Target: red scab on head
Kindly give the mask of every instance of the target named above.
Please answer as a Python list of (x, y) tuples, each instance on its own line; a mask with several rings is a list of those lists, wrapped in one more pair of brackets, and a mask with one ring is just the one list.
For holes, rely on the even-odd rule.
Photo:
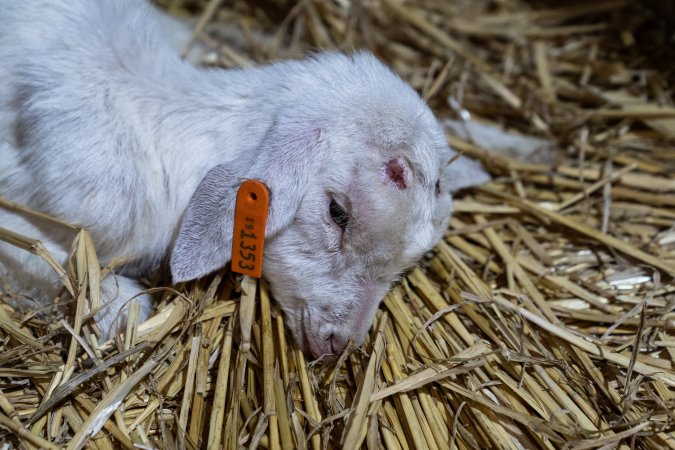
[(383, 171), (386, 182), (400, 189), (405, 189), (408, 187), (409, 177), (409, 169), (404, 161), (398, 157), (389, 161), (385, 166)]

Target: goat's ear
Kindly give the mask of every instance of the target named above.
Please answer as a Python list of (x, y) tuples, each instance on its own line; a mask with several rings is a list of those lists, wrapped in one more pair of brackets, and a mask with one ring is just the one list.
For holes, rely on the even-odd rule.
[(231, 258), (231, 247), (234, 216), (234, 205), (237, 189), (240, 181), (232, 171), (224, 163), (211, 169), (199, 184), (190, 201), (171, 255), (170, 267), (174, 283), (195, 279), (214, 271), (225, 265)]
[(452, 157), (450, 162), (444, 172), (444, 177), (446, 185), (451, 192), (455, 192), (461, 189), (482, 184), (488, 182), (491, 178), (489, 174), (484, 170), (479, 162), (464, 156), (460, 156), (457, 158)]
[(288, 226), (293, 220), (309, 183), (316, 172), (326, 152), (321, 149), (321, 129), (307, 127), (305, 123), (280, 119), (268, 132), (257, 156), (244, 162), (238, 161), (219, 165), (210, 170), (198, 186), (190, 201), (171, 255), (170, 266), (174, 283), (199, 278), (220, 268), (230, 261), (236, 196), (240, 184), (246, 179), (255, 179), (264, 182), (270, 192), (270, 207), (266, 227), (265, 238), (269, 239)]

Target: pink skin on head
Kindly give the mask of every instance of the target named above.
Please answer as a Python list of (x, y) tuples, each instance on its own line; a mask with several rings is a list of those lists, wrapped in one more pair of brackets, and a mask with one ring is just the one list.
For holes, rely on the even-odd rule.
[(383, 170), (383, 174), (386, 183), (394, 186), (400, 189), (407, 189), (410, 176), (409, 175), (410, 170), (405, 162), (400, 158), (394, 158), (386, 164)]

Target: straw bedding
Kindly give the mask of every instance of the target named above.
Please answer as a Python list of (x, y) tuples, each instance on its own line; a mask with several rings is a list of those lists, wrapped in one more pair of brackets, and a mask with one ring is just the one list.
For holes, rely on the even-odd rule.
[[(63, 271), (66, 288), (58, 301), (71, 303), (71, 315), (47, 317), (8, 306), (9, 290), (0, 290), (0, 444), (0, 448), (272, 448), (466, 449), (485, 448), (675, 448), (675, 125), (672, 26), (658, 19), (658, 2), (598, 1), (562, 6), (544, 2), (419, 0), (222, 2), (166, 0), (163, 5), (175, 13), (201, 17), (197, 42), (209, 49), (207, 64), (231, 67), (296, 56), (308, 49), (370, 47), (422, 93), (441, 118), (482, 120), (520, 134), (544, 139), (544, 157), (492, 151), (468, 133), (448, 136), (453, 147), (484, 162), (495, 181), (457, 196), (455, 216), (444, 240), (397, 284), (384, 301), (365, 346), (334, 361), (312, 363), (294, 347), (284, 331), (283, 318), (264, 284), (223, 272), (187, 285), (168, 289), (160, 277), (149, 281), (161, 299), (155, 318), (138, 325), (132, 306), (128, 327), (114, 342), (98, 343), (88, 312), (89, 302), (97, 302), (101, 270), (86, 230), (74, 230), (73, 257)], [(41, 245), (27, 237), (5, 232), (0, 237), (48, 259)], [(234, 24), (236, 33), (223, 32), (225, 23)]]

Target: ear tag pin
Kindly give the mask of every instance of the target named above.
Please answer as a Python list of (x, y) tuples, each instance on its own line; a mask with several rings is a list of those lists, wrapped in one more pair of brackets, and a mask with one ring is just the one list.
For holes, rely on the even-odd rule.
[(236, 199), (232, 248), (232, 260), (231, 265), (232, 271), (260, 279), (262, 274), (263, 252), (265, 229), (269, 206), (269, 191), (263, 183), (256, 180), (246, 180), (241, 185), (238, 191)]

